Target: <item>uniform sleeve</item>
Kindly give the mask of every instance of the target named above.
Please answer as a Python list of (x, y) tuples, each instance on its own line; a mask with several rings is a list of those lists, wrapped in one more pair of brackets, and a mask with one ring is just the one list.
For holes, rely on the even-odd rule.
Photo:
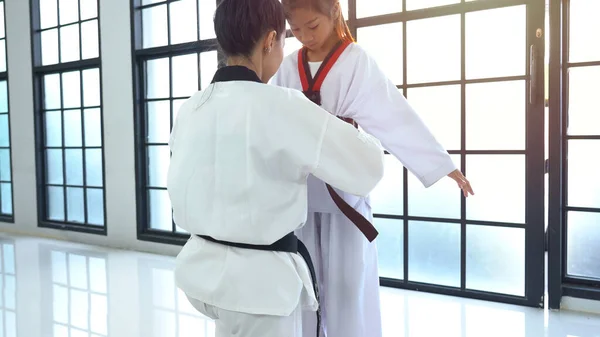
[[(294, 99), (289, 105), (291, 112), (294, 116), (296, 127), (302, 128), (307, 135), (317, 135), (316, 147), (310, 152), (316, 151), (315, 161), (310, 165), (310, 173), (332, 186), (351, 194), (365, 196), (369, 194), (383, 176), (384, 164), (384, 152), (378, 139), (358, 130), (349, 124), (340, 120), (304, 97), (302, 93), (296, 90), (288, 89)], [(316, 124), (308, 121), (319, 121)], [(307, 129), (314, 128), (315, 132)]]
[(416, 176), (425, 187), (429, 187), (456, 169), (456, 167), (448, 153), (436, 139), (402, 94), (377, 65), (371, 57), (364, 53), (356, 67), (351, 91), (356, 94), (347, 114), (357, 122), (361, 128), (378, 138), (386, 149), (400, 161), (410, 172)]
[(335, 187), (348, 193), (360, 196), (367, 196), (382, 178), (384, 173), (384, 153), (379, 140), (363, 132), (359, 131), (349, 124), (328, 113), (328, 118), (325, 133), (321, 144), (317, 163), (313, 175)]

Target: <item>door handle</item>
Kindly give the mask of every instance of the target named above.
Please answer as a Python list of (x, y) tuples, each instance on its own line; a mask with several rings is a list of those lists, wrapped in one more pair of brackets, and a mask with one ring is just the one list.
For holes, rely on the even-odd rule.
[(534, 43), (530, 47), (530, 56), (529, 71), (530, 75), (529, 98), (529, 104), (535, 105), (537, 101), (537, 54), (536, 49)]

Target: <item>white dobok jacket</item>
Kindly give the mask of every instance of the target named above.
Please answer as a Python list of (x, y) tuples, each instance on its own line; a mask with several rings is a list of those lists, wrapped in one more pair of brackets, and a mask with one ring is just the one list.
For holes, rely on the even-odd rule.
[(307, 176), (311, 174), (339, 189), (358, 195), (367, 195), (383, 177), (383, 152), (379, 141), (333, 116), (308, 100), (300, 91), (263, 84), (255, 73), (244, 67), (224, 67), (217, 72), (212, 84), (186, 101), (180, 109), (171, 134), (170, 145), (172, 155), (168, 176), (168, 190), (172, 204), (175, 222), (192, 235), (177, 257), (175, 273), (176, 285), (192, 298), (226, 310), (249, 313), (285, 316), (291, 314), (299, 305), (316, 311), (317, 305), (306, 262), (297, 254), (241, 249), (210, 242), (193, 235), (205, 235), (223, 241), (263, 245), (272, 243), (304, 225), (307, 215)]

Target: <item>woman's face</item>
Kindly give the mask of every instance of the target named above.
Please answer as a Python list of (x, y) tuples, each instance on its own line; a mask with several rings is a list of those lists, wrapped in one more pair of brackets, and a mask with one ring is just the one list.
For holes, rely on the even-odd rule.
[(292, 11), (287, 19), (294, 36), (307, 48), (312, 51), (316, 51), (322, 49), (333, 33), (335, 24), (333, 18), (310, 9), (299, 8)]
[(261, 79), (265, 84), (273, 77), (279, 68), (283, 60), (284, 54), (283, 50), (285, 42), (285, 34), (280, 34), (274, 38), (271, 44), (271, 49), (265, 53), (265, 57), (263, 59), (263, 78)]

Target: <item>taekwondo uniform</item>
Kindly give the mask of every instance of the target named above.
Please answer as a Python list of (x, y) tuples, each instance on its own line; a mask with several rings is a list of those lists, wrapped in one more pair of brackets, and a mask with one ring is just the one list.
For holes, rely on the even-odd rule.
[[(307, 97), (334, 115), (378, 138), (385, 149), (398, 159), (427, 188), (457, 168), (447, 152), (434, 137), (397, 88), (385, 75), (370, 55), (358, 44), (340, 41), (322, 62), (308, 62), (305, 48), (286, 57), (271, 83), (275, 85), (302, 90)], [(323, 335), (331, 337), (382, 337), (379, 291), (379, 283), (376, 244), (371, 242), (376, 234), (364, 224), (373, 220), (369, 197), (357, 196), (342, 189), (333, 188), (315, 176), (310, 176), (308, 197), (309, 211), (307, 223), (297, 234), (306, 245), (314, 261), (321, 294), (321, 304), (323, 312)], [(310, 337), (316, 323), (313, 317), (304, 317), (304, 337)]]
[(220, 68), (209, 87), (193, 96), (181, 106), (169, 140), (172, 153), (167, 184), (172, 204), (174, 221), (192, 235), (176, 258), (175, 282), (200, 312), (216, 320), (217, 336), (301, 337), (300, 311), (304, 309), (314, 311), (318, 310), (318, 295), (312, 263), (304, 246), (293, 232), (302, 227), (307, 219), (307, 178), (310, 173), (336, 187), (357, 195), (367, 195), (383, 177), (383, 151), (378, 140), (352, 127), (313, 104), (300, 91), (263, 84), (254, 72), (245, 67), (235, 66)]

